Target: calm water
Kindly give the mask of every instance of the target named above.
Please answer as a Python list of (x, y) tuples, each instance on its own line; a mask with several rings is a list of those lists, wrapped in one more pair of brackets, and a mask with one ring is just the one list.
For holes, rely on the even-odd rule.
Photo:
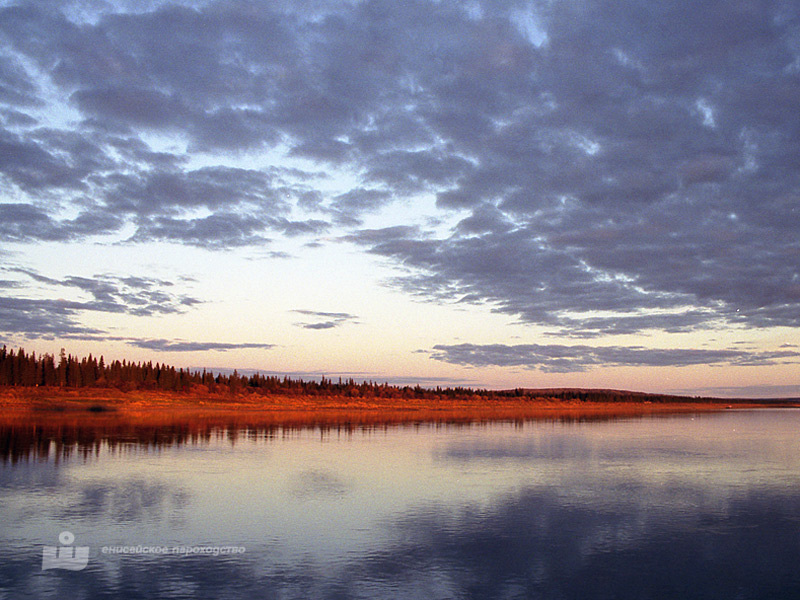
[[(420, 598), (425, 600), (459, 598), (800, 598), (800, 410), (762, 410), (582, 423), (543, 422), (402, 426), (356, 429), (203, 429), (71, 431), (6, 427), (0, 431), (0, 598), (21, 598)], [(58, 546), (62, 531), (74, 533), (73, 546), (90, 548), (84, 570), (42, 569), (44, 546)], [(103, 554), (103, 548), (128, 547), (127, 554)], [(143, 553), (145, 548), (162, 548), (178, 554)]]

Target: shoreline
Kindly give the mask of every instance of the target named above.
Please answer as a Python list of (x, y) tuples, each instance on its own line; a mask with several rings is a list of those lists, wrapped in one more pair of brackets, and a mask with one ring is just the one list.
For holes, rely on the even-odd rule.
[(598, 402), (547, 398), (484, 398), (446, 399), (356, 398), (337, 396), (302, 396), (243, 394), (201, 394), (189, 392), (133, 391), (127, 392), (111, 388), (48, 389), (15, 387), (0, 389), (0, 419), (6, 422), (50, 422), (79, 421), (86, 424), (125, 421), (147, 424), (202, 420), (236, 425), (303, 426), (353, 424), (381, 424), (439, 422), (468, 422), (502, 420), (579, 420), (710, 412), (732, 409), (775, 408), (799, 408), (800, 404), (790, 401), (784, 402), (728, 399), (693, 399), (677, 397), (675, 402), (625, 401)]
[(485, 426), (498, 423), (513, 423), (516, 428), (532, 422), (549, 422), (567, 425), (624, 419), (667, 418), (683, 415), (711, 414), (740, 409), (799, 408), (799, 403), (706, 401), (682, 402), (595, 402), (543, 398), (479, 400), (474, 398), (442, 400), (259, 395), (198, 394), (174, 392), (124, 392), (112, 389), (46, 390), (32, 388), (0, 389), (0, 457), (3, 462), (36, 459), (62, 459), (79, 452), (87, 456), (105, 447), (110, 449), (155, 448), (194, 443), (202, 440), (223, 439), (233, 444), (240, 439), (252, 439), (309, 432), (322, 437), (377, 433), (394, 428), (439, 428)]

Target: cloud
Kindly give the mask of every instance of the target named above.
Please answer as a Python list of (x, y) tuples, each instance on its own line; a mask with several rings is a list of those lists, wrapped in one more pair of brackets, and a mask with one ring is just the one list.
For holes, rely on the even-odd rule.
[(121, 226), (123, 221), (113, 214), (101, 212), (97, 214), (89, 210), (83, 211), (73, 219), (55, 220), (38, 207), (28, 204), (10, 203), (0, 205), (0, 237), (8, 241), (22, 242), (41, 241), (52, 241), (63, 242), (82, 239), (92, 236), (108, 234), (114, 232)]
[(172, 123), (181, 123), (188, 115), (188, 111), (177, 98), (171, 97), (158, 91), (137, 87), (104, 87), (78, 91), (73, 94), (71, 99), (85, 115), (123, 122), (133, 126), (140, 126), (151, 129), (170, 127)]
[(203, 218), (187, 219), (180, 219), (161, 217), (140, 220), (135, 234), (131, 237), (131, 241), (147, 241), (158, 240), (178, 242), (207, 249), (220, 249), (264, 243), (270, 241), (261, 234), (265, 227), (265, 223), (257, 217), (250, 215), (216, 213)]
[(391, 200), (392, 194), (385, 190), (367, 189), (357, 188), (335, 197), (332, 203), (332, 207), (343, 212), (353, 214), (364, 212), (376, 211)]
[(135, 347), (161, 352), (190, 352), (223, 351), (243, 349), (270, 349), (274, 347), (274, 344), (260, 343), (235, 343), (213, 342), (197, 342), (177, 341), (162, 339), (148, 339), (124, 338), (126, 342)]
[(394, 150), (382, 153), (371, 159), (367, 159), (368, 165), (366, 179), (387, 184), (393, 189), (406, 194), (422, 191), (435, 190), (454, 185), (465, 175), (474, 171), (473, 163), (461, 157), (451, 155), (440, 149), (411, 151), (407, 150)]
[[(207, 352), (211, 351), (222, 352), (245, 349), (259, 349), (268, 350), (274, 348), (275, 344), (256, 342), (227, 342), (171, 340), (160, 338), (143, 338), (127, 336), (109, 335), (107, 331), (80, 327), (69, 322), (67, 326), (57, 323), (50, 329), (40, 331), (28, 330), (20, 330), (29, 338), (37, 338), (50, 339), (57, 338), (86, 341), (97, 343), (122, 342), (130, 346), (157, 352)], [(0, 298), (0, 318), (2, 318), (3, 305), (7, 299)], [(49, 308), (46, 303), (44, 307)]]
[(315, 330), (330, 329), (334, 328), (342, 324), (338, 321), (323, 321), (325, 322), (311, 323), (298, 323), (297, 325), (303, 328)]
[[(16, 267), (5, 267), (3, 271), (22, 275), (38, 284), (40, 289), (35, 292), (26, 281), (14, 280), (2, 288), (15, 290), (15, 296), (0, 296), (0, 332), (22, 334), (28, 337), (55, 337), (104, 336), (106, 331), (82, 325), (86, 312), (113, 313), (146, 316), (183, 313), (202, 301), (188, 294), (174, 292), (172, 282), (154, 278), (100, 274), (91, 278), (68, 276), (58, 279), (45, 276), (34, 270)], [(55, 295), (66, 289), (83, 295), (84, 299), (74, 300), (34, 297), (44, 294)]]
[(678, 393), (686, 393), (699, 394), (717, 397), (750, 398), (800, 398), (800, 385), (784, 384), (778, 384), (774, 385), (764, 385), (712, 387), (694, 388), (690, 390), (677, 390)]
[(339, 319), (348, 319), (357, 318), (356, 316), (349, 313), (339, 312), (328, 312), (316, 311), (300, 309), (296, 309), (291, 312), (293, 312), (309, 316), (318, 317), (329, 317)]
[(800, 362), (800, 352), (790, 350), (762, 351), (731, 350), (727, 349), (714, 350), (683, 348), (660, 349), (637, 346), (609, 346), (520, 344), (516, 345), (494, 344), (479, 345), (465, 343), (454, 345), (434, 345), (430, 359), (470, 367), (519, 367), (559, 373), (580, 372), (602, 367), (681, 367), (697, 365), (739, 366), (746, 365), (751, 366), (794, 363)]
[(188, 307), (198, 304), (200, 300), (189, 295), (169, 293), (174, 284), (168, 281), (152, 278), (130, 276), (124, 277), (102, 274), (89, 278), (74, 276), (67, 276), (61, 279), (56, 279), (44, 276), (33, 270), (13, 267), (4, 270), (23, 274), (38, 282), (52, 287), (73, 288), (92, 295), (93, 301), (71, 303), (72, 307), (103, 312), (126, 313), (138, 316), (150, 316), (156, 314), (166, 314), (182, 312)]
[(74, 163), (70, 159), (59, 155), (57, 148), (48, 146), (37, 140), (26, 138), (9, 131), (0, 131), (0, 172), (7, 181), (35, 194), (55, 188), (80, 189), (84, 187), (81, 178), (87, 174), (77, 159)]
[(41, 104), (37, 97), (38, 86), (21, 63), (13, 57), (7, 56), (0, 56), (0, 102), (13, 106), (26, 107)]
[(319, 330), (335, 328), (347, 323), (358, 323), (358, 317), (349, 313), (339, 312), (326, 312), (301, 309), (296, 309), (291, 312), (303, 315), (315, 320), (312, 322), (301, 322), (294, 324), (305, 329)]
[(108, 197), (108, 202), (117, 208), (140, 215), (161, 214), (200, 208), (211, 210), (224, 209), (233, 206), (245, 206), (272, 212), (284, 212), (287, 208), (280, 190), (273, 187), (276, 179), (272, 173), (258, 170), (226, 167), (219, 166), (196, 169), (191, 171), (155, 170), (136, 176), (116, 179), (116, 189)]
[[(754, 94), (759, 85), (796, 88), (796, 81), (785, 72), (796, 56), (785, 44), (785, 26), (771, 19), (768, 9), (729, 21), (734, 30), (712, 28), (726, 54), (701, 43), (699, 29), (683, 27), (685, 15), (669, 4), (659, 16), (685, 45), (642, 31), (650, 6), (625, 2), (625, 16), (615, 10), (579, 11), (568, 1), (551, 7), (544, 20), (549, 43), (534, 52), (534, 66), (516, 89), (507, 84), (480, 91), (496, 99), (494, 115), (471, 98), (453, 104), (470, 112), (474, 126), (448, 121), (439, 124), (455, 150), (475, 159), (475, 169), (466, 169), (452, 188), (439, 192), (439, 205), (471, 211), (452, 236), (437, 240), (411, 235), (374, 245), (362, 240), (369, 249), (418, 272), (395, 281), (406, 290), (428, 297), (486, 302), (525, 321), (553, 325), (569, 321), (571, 329), (591, 335), (657, 329), (675, 330), (738, 323), (748, 326), (797, 325), (788, 307), (798, 307), (797, 245), (788, 226), (776, 223), (764, 190), (783, 217), (796, 226), (797, 215), (782, 198), (799, 186), (797, 176), (782, 169), (794, 145), (775, 130), (775, 123), (792, 121), (789, 111), (774, 108), (768, 120)], [(748, 88), (747, 101), (735, 109), (723, 106), (731, 96), (709, 87), (709, 79)], [(758, 68), (748, 71), (740, 41), (756, 51)], [(710, 21), (710, 2), (696, 8), (703, 22)], [(615, 311), (605, 322), (586, 315), (598, 311)], [(766, 171), (778, 167), (782, 175), (769, 183)], [(694, 79), (682, 88), (677, 80), (684, 75)], [(486, 117), (494, 118), (494, 126), (480, 126)], [(651, 317), (653, 308), (672, 312)], [(625, 328), (609, 329), (618, 318)], [(680, 76), (669, 71), (683, 63)], [(465, 76), (459, 84), (475, 83)]]
[(315, 219), (310, 219), (303, 221), (295, 221), (283, 218), (275, 218), (268, 221), (271, 228), (282, 233), (288, 237), (292, 237), (306, 235), (316, 235), (324, 233), (330, 228), (331, 224), (326, 221)]
[(7, 334), (23, 334), (29, 337), (59, 337), (67, 335), (91, 335), (103, 333), (101, 330), (83, 325), (80, 321), (80, 314), (86, 307), (85, 303), (56, 300), (23, 298), (0, 296), (0, 332)]
[[(652, 330), (672, 332), (723, 327), (797, 327), (800, 308), (798, 175), (799, 8), (791, 2), (661, 2), (495, 2), (469, 6), (424, 1), (306, 2), (302, 8), (217, 0), (192, 6), (155, 2), (143, 8), (117, 4), (77, 12), (69, 4), (26, 2), (0, 9), (4, 51), (0, 64), (0, 180), (15, 192), (1, 208), (0, 238), (9, 241), (70, 241), (137, 228), (131, 242), (168, 241), (215, 249), (262, 245), (275, 236), (315, 235), (328, 230), (394, 262), (403, 272), (392, 284), (427, 299), (483, 303), (523, 321), (584, 338)], [(436, 199), (438, 210), (462, 220), (447, 234), (397, 229), (357, 231), (366, 212), (422, 195)], [(306, 174), (229, 166), (283, 153), (349, 174), (349, 189), (331, 191)], [(76, 114), (77, 127), (51, 116)]]

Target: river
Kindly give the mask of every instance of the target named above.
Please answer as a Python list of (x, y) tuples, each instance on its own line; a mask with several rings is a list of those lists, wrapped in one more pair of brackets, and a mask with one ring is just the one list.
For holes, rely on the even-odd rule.
[(800, 598), (800, 410), (765, 409), (602, 420), (553, 420), (320, 427), (198, 427), (82, 429), (13, 424), (0, 427), (0, 599), (190, 598), (371, 599), (615, 598), (619, 599)]

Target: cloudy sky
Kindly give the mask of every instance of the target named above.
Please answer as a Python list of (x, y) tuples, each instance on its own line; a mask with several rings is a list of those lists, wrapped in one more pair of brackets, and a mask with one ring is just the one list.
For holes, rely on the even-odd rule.
[(42, 352), (70, 351), (196, 367), (232, 367), (298, 375), (324, 374), (394, 382), (497, 387), (583, 386), (733, 395), (800, 394), (800, 7), (795, 0), (473, 0), (298, 0), (292, 1), (0, 0), (0, 342)]

